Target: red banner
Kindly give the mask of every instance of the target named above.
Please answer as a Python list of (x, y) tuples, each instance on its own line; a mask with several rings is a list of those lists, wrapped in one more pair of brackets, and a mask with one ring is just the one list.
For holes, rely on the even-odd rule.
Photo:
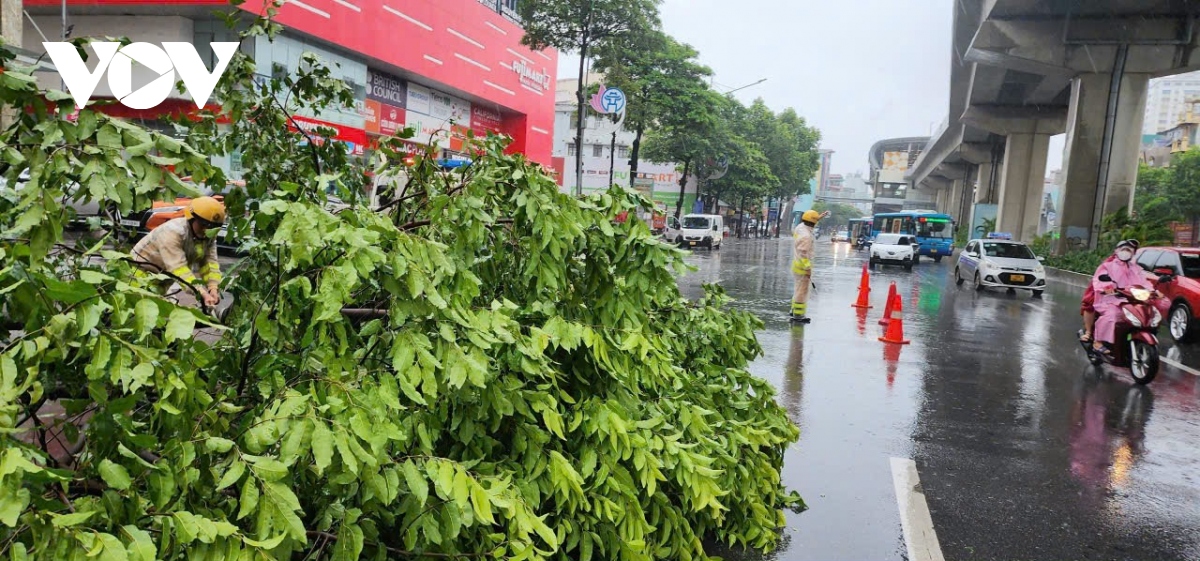
[(484, 137), (490, 132), (500, 133), (503, 123), (503, 117), (499, 112), (477, 105), (472, 106), (471, 121), (471, 127), (476, 137)]
[(289, 123), (288, 128), (293, 131), (299, 132), (299, 128), (311, 135), (317, 135), (319, 128), (333, 129), (336, 133), (331, 139), (346, 143), (351, 154), (362, 155), (368, 143), (366, 131), (359, 129), (301, 116), (292, 116), (295, 124)]

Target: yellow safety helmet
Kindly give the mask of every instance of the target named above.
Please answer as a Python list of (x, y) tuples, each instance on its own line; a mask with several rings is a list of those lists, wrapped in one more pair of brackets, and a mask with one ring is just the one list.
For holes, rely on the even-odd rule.
[(819, 221), (821, 217), (820, 213), (814, 210), (808, 210), (803, 213), (801, 219), (804, 222), (815, 223)]
[(197, 218), (214, 225), (220, 225), (224, 224), (226, 217), (226, 209), (223, 203), (212, 197), (207, 196), (204, 196), (193, 199), (184, 211), (184, 216), (189, 219)]

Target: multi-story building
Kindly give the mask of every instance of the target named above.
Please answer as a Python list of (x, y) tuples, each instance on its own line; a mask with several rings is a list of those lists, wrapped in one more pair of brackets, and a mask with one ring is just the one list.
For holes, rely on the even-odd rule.
[[(572, 193), (576, 191), (575, 167), (577, 158), (583, 158), (583, 177), (582, 192), (587, 193), (608, 188), (614, 183), (627, 187), (631, 185), (631, 148), (636, 134), (593, 112), (585, 116), (584, 137), (582, 151), (576, 146), (577, 118), (577, 79), (562, 79), (557, 84), (556, 95), (552, 165), (562, 191)], [(639, 158), (638, 175), (632, 182), (634, 188), (672, 212), (679, 203), (681, 174), (676, 163), (655, 163), (646, 159), (644, 154)], [(686, 213), (692, 211), (696, 198), (696, 177), (689, 177), (687, 188), (683, 194), (682, 211)], [(589, 73), (585, 84), (600, 84), (604, 77)], [(617, 132), (613, 151), (613, 132)]]
[[(275, 20), (286, 28), (273, 42), (264, 37), (243, 42), (240, 49), (254, 58), (258, 73), (265, 78), (297, 72), (304, 52), (314, 53), (354, 91), (355, 107), (304, 113), (295, 116), (300, 127), (323, 125), (337, 130), (336, 138), (358, 155), (370, 149), (375, 138), (410, 126), (417, 130), (416, 143), (441, 148), (445, 157), (454, 157), (465, 131), (505, 133), (513, 138), (511, 148), (548, 167), (551, 163), (554, 119), (554, 85), (558, 55), (554, 50), (534, 51), (520, 44), (523, 33), (511, 0), (295, 0), (282, 3)], [(239, 40), (212, 12), (228, 8), (228, 0), (24, 0), (27, 17), (22, 39), (26, 50), (43, 54), (42, 42), (79, 37), (126, 37), (136, 42), (193, 42), (210, 70), (216, 60), (208, 43)], [(101, 110), (156, 126), (163, 115), (196, 110), (187, 94), (174, 93), (165, 102), (149, 110), (132, 110), (120, 104), (105, 104)], [(134, 90), (158, 75), (135, 64)], [(43, 86), (60, 88), (60, 77), (53, 71), (38, 73)], [(106, 80), (102, 80), (91, 99), (114, 98)], [(269, 4), (246, 2), (239, 9), (257, 11)], [(236, 155), (224, 164), (236, 175), (240, 165)]]
[(1150, 80), (1147, 92), (1147, 99), (1143, 127), (1143, 134), (1153, 134), (1169, 129), (1180, 121), (1191, 99), (1200, 98), (1200, 71)]
[(912, 189), (905, 179), (905, 172), (912, 167), (929, 141), (929, 137), (906, 137), (882, 140), (874, 144), (868, 156), (871, 167), (871, 183), (875, 199), (874, 212), (897, 212), (903, 210), (932, 209), (935, 204), (934, 198), (928, 194)]
[(819, 196), (824, 195), (829, 186), (828, 184), (831, 173), (831, 162), (834, 151), (830, 149), (818, 149), (819, 161), (817, 175), (816, 173), (817, 189), (813, 192)]

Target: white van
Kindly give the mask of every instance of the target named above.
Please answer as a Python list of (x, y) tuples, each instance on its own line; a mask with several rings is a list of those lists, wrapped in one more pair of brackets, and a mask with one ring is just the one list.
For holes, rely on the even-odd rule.
[(683, 217), (681, 225), (682, 247), (695, 247), (699, 246), (719, 250), (723, 239), (723, 217), (719, 215), (701, 214), (688, 214)]
[(666, 224), (661, 234), (660, 234), (664, 241), (677, 245), (683, 244), (682, 232), (679, 220), (673, 215), (668, 214), (666, 218)]

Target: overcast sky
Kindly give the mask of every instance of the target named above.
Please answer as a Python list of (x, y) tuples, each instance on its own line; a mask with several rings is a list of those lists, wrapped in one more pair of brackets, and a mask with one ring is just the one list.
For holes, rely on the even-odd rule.
[[(951, 48), (952, 0), (664, 0), (661, 10), (664, 31), (699, 50), (701, 61), (714, 70), (716, 86), (721, 92), (767, 78), (765, 83), (734, 93), (747, 104), (760, 96), (776, 111), (790, 106), (822, 132), (822, 147), (834, 150), (832, 173), (869, 172), (868, 151), (876, 141), (895, 137), (927, 135), (947, 118)], [(559, 78), (574, 78), (577, 73), (577, 57), (563, 56), (559, 68)], [(1061, 139), (1051, 146), (1048, 169), (1055, 169), (1061, 160)]]

